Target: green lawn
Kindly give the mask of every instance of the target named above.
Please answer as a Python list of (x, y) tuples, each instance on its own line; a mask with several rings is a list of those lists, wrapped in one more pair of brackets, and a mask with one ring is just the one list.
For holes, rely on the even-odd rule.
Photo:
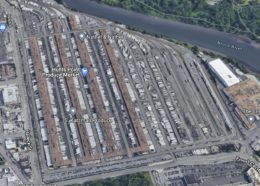
[[(153, 184), (149, 173), (147, 172), (140, 172), (142, 173), (138, 173), (127, 175), (112, 178), (108, 178), (103, 180), (97, 180), (89, 182), (82, 184), (82, 186), (153, 186)], [(78, 184), (74, 184), (72, 185), (66, 185), (69, 186), (81, 186)]]

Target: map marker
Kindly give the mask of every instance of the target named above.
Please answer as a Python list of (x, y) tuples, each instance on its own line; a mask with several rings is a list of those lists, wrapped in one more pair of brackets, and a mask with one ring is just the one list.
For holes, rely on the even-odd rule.
[(250, 115), (249, 117), (248, 115), (248, 120), (250, 124), (253, 124), (255, 121), (255, 116)]
[(71, 107), (69, 113), (70, 111), (70, 113), (73, 117), (76, 113), (76, 108), (72, 107)]
[(87, 76), (88, 72), (88, 68), (87, 67), (83, 67), (81, 70), (82, 75), (85, 77)]
[(85, 38), (85, 33), (81, 32), (79, 35), (79, 38), (82, 42)]
[(4, 32), (6, 30), (7, 26), (5, 23), (0, 23), (0, 32)]

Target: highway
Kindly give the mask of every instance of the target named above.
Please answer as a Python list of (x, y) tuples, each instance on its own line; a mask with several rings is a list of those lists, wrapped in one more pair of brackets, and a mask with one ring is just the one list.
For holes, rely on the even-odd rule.
[[(96, 165), (88, 166), (83, 166), (67, 168), (66, 170), (56, 170), (48, 171), (43, 174), (43, 178), (47, 183), (51, 183), (55, 182), (55, 180), (63, 182), (65, 180), (76, 178), (85, 177), (91, 177), (94, 175), (103, 173), (119, 171), (127, 169), (134, 168), (138, 167), (139, 168), (148, 166), (150, 164), (168, 160), (172, 160), (174, 157), (172, 153), (180, 152), (184, 152), (184, 151), (202, 148), (209, 146), (220, 144), (225, 144), (225, 139), (221, 142), (208, 142), (205, 144), (201, 144), (179, 148), (175, 148), (171, 147), (163, 152), (159, 152), (152, 154), (136, 157), (115, 161), (100, 163)], [(248, 155), (241, 153), (237, 153), (242, 157), (246, 157), (246, 159), (253, 159)], [(212, 157), (221, 156), (221, 153), (216, 155), (209, 155), (208, 158)], [(233, 153), (226, 153), (222, 156), (228, 155), (227, 156), (231, 155), (234, 158)], [(194, 162), (197, 162), (195, 157), (190, 157), (190, 160), (194, 158)], [(205, 156), (201, 156), (201, 159), (205, 161)], [(184, 160), (188, 158), (185, 156)], [(216, 158), (211, 158), (216, 160)], [(236, 155), (238, 154), (234, 152)]]
[(190, 165), (209, 164), (213, 164), (226, 162), (235, 160), (236, 156), (239, 156), (243, 158), (248, 159), (248, 157), (240, 154), (241, 153), (233, 153), (231, 154), (221, 154), (208, 156), (196, 157), (186, 157), (181, 159), (165, 161), (161, 161), (161, 162), (156, 164), (140, 165), (142, 166), (135, 165), (134, 167), (125, 169), (110, 171), (106, 171), (102, 173), (98, 173), (98, 172), (90, 177), (84, 177), (75, 179), (71, 179), (66, 181), (60, 182), (53, 182), (53, 184), (56, 184), (62, 186), (62, 184), (66, 184), (83, 183), (89, 181), (114, 177), (138, 172), (147, 171), (158, 170), (163, 168), (172, 167), (178, 165)]

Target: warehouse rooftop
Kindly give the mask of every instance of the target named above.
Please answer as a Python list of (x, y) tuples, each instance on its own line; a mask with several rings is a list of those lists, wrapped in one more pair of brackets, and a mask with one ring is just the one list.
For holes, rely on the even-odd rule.
[(209, 66), (212, 71), (216, 74), (223, 84), (227, 87), (229, 87), (235, 84), (240, 82), (240, 80), (229, 68), (220, 58), (214, 60), (209, 62)]

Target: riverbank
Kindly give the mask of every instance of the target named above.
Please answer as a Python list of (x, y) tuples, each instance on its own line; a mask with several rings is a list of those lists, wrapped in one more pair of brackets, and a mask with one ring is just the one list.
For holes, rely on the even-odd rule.
[[(260, 4), (257, 1), (246, 4), (245, 3), (241, 9), (242, 5), (235, 1), (221, 1), (217, 3), (211, 4), (211, 5), (205, 1), (190, 2), (189, 0), (177, 1), (167, 1), (159, 2), (155, 0), (94, 0), (94, 1), (105, 4), (122, 8), (144, 14), (160, 17), (166, 19), (182, 22), (190, 24), (202, 26), (208, 28), (213, 28), (221, 31), (245, 35), (256, 41), (260, 42), (260, 31), (259, 18), (260, 14), (257, 8)], [(251, 16), (249, 21), (249, 15)]]
[(131, 30), (136, 32), (140, 32), (144, 34), (147, 34), (154, 37), (166, 40), (168, 41), (184, 47), (190, 50), (196, 55), (198, 56), (199, 52), (202, 52), (213, 58), (220, 58), (227, 63), (231, 64), (235, 66), (239, 69), (244, 73), (248, 73), (249, 71), (251, 74), (258, 75), (256, 74), (260, 75), (260, 74), (256, 73), (253, 72), (244, 65), (236, 60), (229, 58), (226, 56), (220, 53), (210, 50), (206, 48), (198, 47), (196, 45), (192, 45), (187, 43), (176, 40), (172, 38), (168, 38), (161, 35), (154, 34), (148, 33), (144, 30), (137, 30), (133, 28), (129, 27), (126, 28), (129, 30)]
[[(145, 31), (145, 32), (177, 40), (211, 50), (224, 55), (230, 58), (232, 58), (238, 61), (246, 66), (251, 70), (257, 73), (260, 73), (260, 44), (255, 42), (250, 39), (243, 36), (222, 32), (215, 30), (183, 23), (167, 20), (162, 19), (157, 17), (149, 16), (125, 10), (118, 8), (96, 3), (88, 0), (63, 0), (66, 6), (72, 9), (94, 16), (102, 18), (119, 23), (121, 23), (129, 27), (139, 31)], [(218, 45), (218, 42), (224, 43), (222, 45)], [(239, 47), (239, 50), (235, 49)]]

